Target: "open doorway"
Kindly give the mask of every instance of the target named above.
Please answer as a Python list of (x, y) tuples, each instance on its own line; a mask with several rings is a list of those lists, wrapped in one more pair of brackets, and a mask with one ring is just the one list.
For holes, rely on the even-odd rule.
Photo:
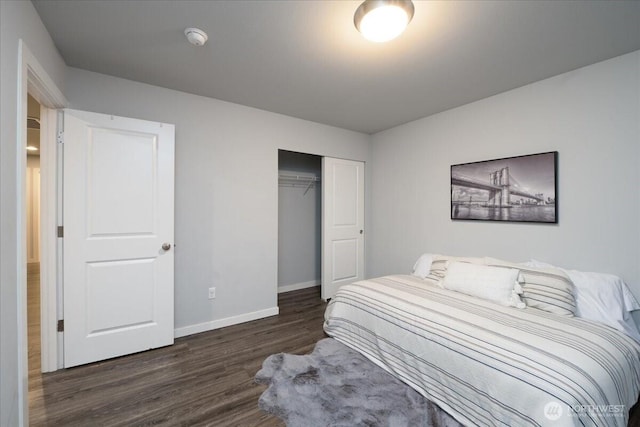
[(321, 192), (322, 156), (279, 150), (278, 154), (279, 168), (278, 217), (278, 293), (286, 292), (321, 285)]
[(27, 122), (23, 125), (27, 127), (26, 166), (26, 216), (25, 221), (27, 229), (26, 236), (27, 262), (27, 315), (28, 361), (29, 393), (31, 402), (31, 391), (40, 387), (42, 379), (41, 352), (41, 297), (40, 262), (41, 253), (40, 248), (41, 237), (40, 228), (40, 191), (41, 187), (40, 168), (40, 104), (32, 96), (28, 94), (27, 109)]
[(10, 354), (15, 351), (15, 362), (9, 362), (9, 366), (15, 367), (15, 375), (11, 381), (17, 383), (17, 392), (14, 408), (16, 413), (10, 417), (16, 417), (20, 425), (28, 425), (29, 389), (29, 358), (27, 276), (28, 257), (27, 252), (27, 158), (26, 154), (27, 138), (28, 94), (40, 104), (40, 138), (43, 142), (40, 147), (40, 170), (41, 174), (40, 191), (41, 225), (39, 229), (39, 268), (42, 282), (48, 286), (41, 286), (40, 302), (41, 308), (40, 320), (41, 338), (41, 370), (47, 372), (57, 370), (59, 358), (56, 327), (57, 311), (57, 275), (59, 271), (56, 267), (57, 248), (56, 227), (56, 132), (57, 126), (55, 109), (67, 106), (67, 100), (22, 39), (18, 43), (19, 66), (17, 84), (18, 88), (17, 109), (19, 124), (16, 134), (17, 159), (15, 187), (17, 197), (15, 221), (17, 234), (15, 257), (9, 261), (15, 268), (15, 290), (17, 299), (16, 305), (19, 315), (12, 319), (12, 316), (2, 316), (7, 330), (15, 331), (15, 335), (8, 336), (9, 342), (15, 343), (15, 347), (4, 349)]

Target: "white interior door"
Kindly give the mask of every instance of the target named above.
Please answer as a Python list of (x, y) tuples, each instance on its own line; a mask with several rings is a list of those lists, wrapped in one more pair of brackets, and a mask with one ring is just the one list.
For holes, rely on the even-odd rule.
[(323, 157), (322, 162), (322, 298), (326, 300), (332, 298), (339, 286), (364, 279), (364, 162)]
[(172, 344), (174, 335), (174, 259), (173, 255), (174, 223), (174, 125), (72, 110), (64, 110), (63, 214), (64, 366), (69, 367)]

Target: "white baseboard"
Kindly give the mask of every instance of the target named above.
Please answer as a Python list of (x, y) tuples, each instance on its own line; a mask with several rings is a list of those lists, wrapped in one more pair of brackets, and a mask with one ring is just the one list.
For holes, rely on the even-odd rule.
[(252, 312), (230, 317), (184, 327), (174, 329), (174, 337), (178, 338), (194, 334), (208, 331), (246, 322), (277, 315), (279, 314), (279, 307), (273, 307), (268, 309)]
[(317, 286), (321, 286), (319, 282), (314, 280), (315, 281), (311, 281), (293, 284), (287, 285), (278, 286), (278, 293), (282, 293), (287, 292), (303, 289)]

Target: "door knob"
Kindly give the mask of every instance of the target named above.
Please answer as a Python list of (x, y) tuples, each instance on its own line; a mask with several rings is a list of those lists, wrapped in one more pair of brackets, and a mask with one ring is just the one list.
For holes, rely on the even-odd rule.
[(171, 244), (169, 243), (164, 243), (162, 244), (162, 248), (165, 252), (166, 251), (170, 250), (171, 246)]

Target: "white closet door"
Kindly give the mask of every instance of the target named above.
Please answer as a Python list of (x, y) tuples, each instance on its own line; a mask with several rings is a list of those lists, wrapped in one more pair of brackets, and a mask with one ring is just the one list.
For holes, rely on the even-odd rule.
[(322, 164), (322, 299), (327, 300), (333, 297), (339, 286), (364, 279), (364, 162), (346, 160), (324, 157)]
[(64, 366), (68, 367), (173, 344), (174, 335), (174, 258), (173, 254), (174, 226), (174, 125), (72, 110), (64, 110), (64, 121), (63, 263), (64, 269)]

